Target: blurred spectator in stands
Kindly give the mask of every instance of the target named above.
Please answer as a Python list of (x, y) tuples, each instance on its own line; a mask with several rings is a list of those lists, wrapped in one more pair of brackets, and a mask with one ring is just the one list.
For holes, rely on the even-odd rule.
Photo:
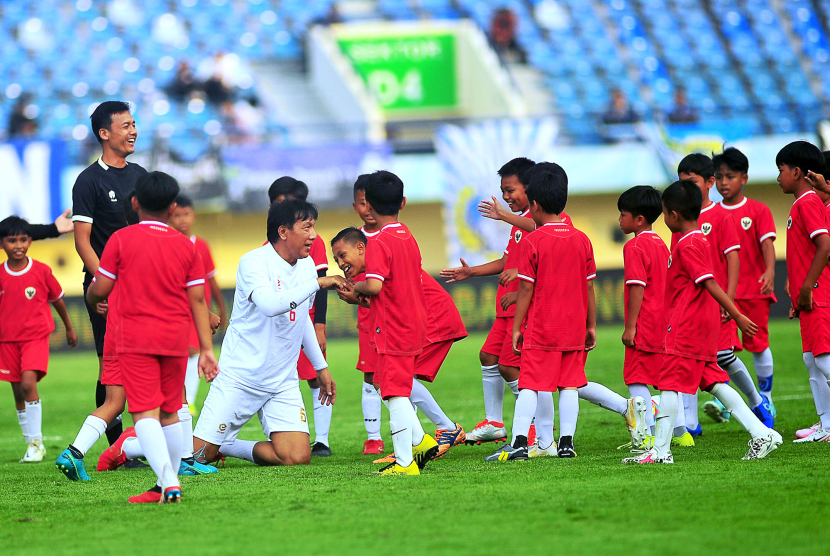
[(697, 110), (688, 104), (688, 99), (685, 88), (677, 87), (675, 91), (674, 100), (674, 107), (667, 115), (669, 123), (697, 123), (700, 118)]
[(614, 89), (611, 94), (611, 98), (608, 107), (603, 115), (602, 120), (604, 124), (631, 124), (640, 121), (640, 116), (629, 104), (626, 96), (620, 89)]
[(331, 2), (326, 13), (311, 20), (308, 27), (315, 25), (330, 25), (344, 22), (336, 2)]
[(516, 39), (517, 31), (517, 21), (513, 12), (507, 8), (499, 8), (494, 12), (491, 24), (491, 30), (490, 34), (493, 45), (506, 62), (522, 63), (526, 63), (527, 56), (525, 52), (518, 43)]
[(200, 85), (194, 76), (192, 70), (186, 61), (180, 61), (177, 67), (173, 80), (166, 86), (165, 90), (168, 96), (172, 99), (179, 102), (185, 101), (192, 93), (200, 88)]
[(11, 138), (33, 138), (36, 134), (38, 130), (38, 123), (36, 117), (37, 111), (37, 107), (31, 104), (32, 96), (30, 93), (23, 93), (19, 98), (13, 107), (8, 122), (8, 136)]

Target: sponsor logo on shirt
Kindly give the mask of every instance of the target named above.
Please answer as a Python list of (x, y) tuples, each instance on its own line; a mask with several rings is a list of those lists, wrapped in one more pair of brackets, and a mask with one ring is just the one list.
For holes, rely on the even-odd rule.
[(31, 300), (35, 296), (37, 292), (36, 288), (32, 287), (28, 287), (26, 288), (25, 289), (25, 295), (27, 299)]
[(789, 217), (787, 221), (787, 229), (790, 229), (792, 224), (792, 217)]
[(752, 219), (749, 217), (743, 217), (741, 220), (741, 225), (744, 230), (749, 230), (752, 224)]
[(108, 194), (111, 202), (117, 202), (117, 200), (116, 195), (114, 191), (110, 190)]
[(704, 223), (701, 227), (701, 231), (702, 231), (704, 235), (708, 235), (712, 230), (712, 224), (710, 223)]
[(376, 329), (376, 333), (379, 334), (381, 333), (381, 331), (380, 327), (377, 327)]
[(223, 423), (218, 426), (218, 432), (223, 433), (226, 431), (227, 427), (228, 426), (224, 423)]
[(517, 243), (519, 243), (523, 235), (521, 230), (517, 230), (514, 234), (514, 241)]
[(670, 257), (668, 259), (668, 268), (670, 268), (672, 264), (672, 257), (670, 254)]
[(290, 303), (290, 309), (293, 310), (297, 308), (297, 303), (293, 301), (291, 302)]

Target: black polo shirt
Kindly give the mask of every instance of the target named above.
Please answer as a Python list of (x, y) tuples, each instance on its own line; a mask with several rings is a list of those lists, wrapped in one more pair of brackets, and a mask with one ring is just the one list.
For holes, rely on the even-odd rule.
[(107, 242), (114, 232), (138, 221), (138, 214), (132, 210), (131, 200), (137, 180), (148, 171), (136, 164), (129, 163), (123, 168), (109, 167), (100, 158), (80, 173), (74, 185), (72, 193), (73, 203), (73, 222), (83, 222), (92, 224), (90, 242), (95, 253), (100, 258)]

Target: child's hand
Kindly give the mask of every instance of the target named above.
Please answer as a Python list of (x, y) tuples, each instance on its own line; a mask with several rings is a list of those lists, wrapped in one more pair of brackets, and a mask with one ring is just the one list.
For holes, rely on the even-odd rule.
[(500, 303), (502, 310), (506, 311), (509, 307), (517, 302), (518, 292), (511, 292), (501, 296)]
[(518, 268), (512, 268), (503, 270), (499, 277), (499, 284), (502, 286), (506, 286), (513, 281), (518, 278)]
[(218, 362), (217, 361), (214, 352), (211, 350), (202, 350), (200, 353), (198, 363), (198, 368), (199, 376), (205, 378), (206, 382), (211, 382), (215, 379), (219, 372)]
[(478, 208), (483, 217), (502, 221), (507, 213), (502, 207), (494, 195), (491, 200), (493, 201), (485, 200), (480, 201)]
[(220, 325), (221, 321), (220, 316), (214, 313), (209, 312), (209, 324), (212, 334), (216, 335), (215, 334)]
[(827, 182), (822, 174), (818, 174), (812, 171), (808, 171), (805, 178), (810, 184), (814, 188), (822, 192), (826, 193), (830, 193), (830, 187), (828, 187)]
[(721, 314), (721, 322), (723, 323), (727, 322), (733, 318), (728, 314), (728, 312), (722, 307), (720, 308)]
[(347, 303), (352, 304), (359, 304), (356, 292), (354, 290), (354, 286), (352, 282), (347, 282), (347, 284), (342, 287), (342, 289), (338, 290), (337, 293), (341, 300)]
[(108, 312), (108, 303), (109, 302), (105, 301), (104, 302), (98, 303), (95, 308), (97, 313), (101, 315), (102, 316), (106, 317)]
[(626, 326), (624, 332), (622, 336), (622, 343), (627, 347), (634, 348), (635, 344), (636, 326)]
[(460, 261), (462, 266), (448, 269), (441, 270), (440, 277), (447, 279), (447, 283), (462, 281), (470, 277), (471, 275), (471, 270), (468, 264), (461, 257)]
[(78, 343), (78, 337), (74, 330), (75, 329), (67, 329), (66, 332), (67, 344), (72, 348), (77, 347)]
[(348, 287), (348, 284), (346, 279), (340, 276), (335, 275), (333, 276), (324, 276), (318, 278), (318, 283), (320, 288), (329, 290), (334, 289), (341, 290)]
[(789, 309), (788, 318), (791, 319), (798, 318), (799, 315), (797, 311), (790, 305)]
[(808, 311), (812, 309), (812, 289), (809, 284), (805, 286), (807, 287), (802, 287), (799, 294), (795, 308), (800, 311)]
[(593, 350), (596, 346), (597, 341), (596, 330), (595, 328), (587, 328), (586, 333), (585, 347), (585, 351), (589, 351)]
[(757, 334), (758, 330), (758, 326), (748, 318), (744, 315), (740, 314), (736, 322), (738, 326), (744, 335), (751, 337), (753, 337)]
[(760, 291), (762, 295), (767, 295), (771, 294), (774, 290), (774, 271), (772, 268), (771, 270), (762, 274), (758, 281), (760, 284)]
[(512, 349), (515, 355), (520, 355), (521, 353), (520, 349), (523, 343), (523, 335), (521, 331), (514, 330), (512, 337)]

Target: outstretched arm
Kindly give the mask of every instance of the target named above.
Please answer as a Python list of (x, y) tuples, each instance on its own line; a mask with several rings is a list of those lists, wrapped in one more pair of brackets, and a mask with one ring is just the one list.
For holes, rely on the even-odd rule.
[(500, 259), (472, 267), (469, 266), (463, 258), (460, 261), (462, 266), (441, 270), (440, 277), (447, 279), (447, 283), (462, 281), (470, 277), (493, 275), (502, 273), (504, 269), (506, 258), (506, 254)]
[(492, 201), (484, 200), (480, 201), (478, 208), (483, 217), (506, 222), (511, 225), (519, 228), (530, 233), (535, 230), (535, 224), (533, 220), (513, 213), (504, 209), (498, 201), (496, 197), (492, 196)]

